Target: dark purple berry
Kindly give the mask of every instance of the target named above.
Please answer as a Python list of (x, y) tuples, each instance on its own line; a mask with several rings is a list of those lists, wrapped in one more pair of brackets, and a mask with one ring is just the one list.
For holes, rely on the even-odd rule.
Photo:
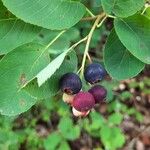
[(101, 64), (97, 63), (93, 63), (89, 65), (88, 65), (86, 69), (85, 68), (84, 76), (86, 81), (92, 84), (97, 83), (103, 79), (105, 77), (106, 73), (105, 69), (104, 68)]
[(89, 90), (90, 91), (88, 92), (92, 94), (94, 98), (96, 103), (100, 103), (101, 102), (105, 99), (107, 94), (107, 91), (103, 86), (97, 85), (93, 87)]
[(72, 95), (77, 93), (81, 90), (82, 86), (82, 84), (81, 80), (77, 74), (73, 73), (68, 73), (64, 75), (63, 75), (60, 80), (59, 84), (60, 86), (60, 90), (61, 88), (62, 92)]
[(73, 106), (77, 111), (84, 112), (88, 111), (94, 107), (95, 103), (95, 101), (93, 95), (88, 92), (79, 92), (75, 97), (73, 101)]

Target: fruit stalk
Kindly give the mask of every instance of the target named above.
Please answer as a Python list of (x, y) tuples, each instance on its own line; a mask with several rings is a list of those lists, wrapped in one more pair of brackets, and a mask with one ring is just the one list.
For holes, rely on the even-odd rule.
[(94, 31), (102, 18), (105, 16), (105, 13), (103, 13), (99, 15), (94, 23), (94, 24), (91, 29), (87, 37), (88, 37), (87, 40), (86, 46), (85, 49), (83, 58), (81, 67), (81, 71), (80, 75), (81, 79), (82, 79), (84, 71), (84, 70), (86, 59), (88, 52), (89, 48), (93, 33), (94, 33)]

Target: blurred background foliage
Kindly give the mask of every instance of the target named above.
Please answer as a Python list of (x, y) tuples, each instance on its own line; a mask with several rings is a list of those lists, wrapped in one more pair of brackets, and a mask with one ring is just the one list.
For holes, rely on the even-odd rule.
[[(137, 77), (132, 79), (119, 82), (112, 80), (108, 77), (101, 84), (105, 86), (108, 89), (107, 102), (97, 106), (86, 118), (75, 118), (72, 114), (70, 107), (62, 101), (61, 94), (55, 97), (48, 99), (41, 100), (27, 112), (19, 116), (11, 117), (0, 116), (0, 150), (104, 150), (102, 149), (111, 150), (123, 149), (130, 150), (134, 149), (141, 150), (150, 149), (150, 96), (150, 68), (147, 66), (145, 70)], [(85, 20), (79, 22), (76, 26), (70, 29), (49, 48), (50, 58), (55, 57), (70, 47), (70, 45), (76, 42), (85, 36), (89, 31), (93, 22), (94, 21), (83, 21)], [(90, 48), (90, 55), (93, 61), (103, 62), (102, 54), (105, 42), (113, 26), (112, 20), (109, 18), (101, 28), (96, 30), (93, 36)], [(56, 31), (51, 31), (43, 29), (39, 35), (34, 41), (45, 45), (59, 33)], [(95, 15), (101, 10), (101, 5), (99, 0), (95, 0), (91, 1), (81, 0), (84, 4), (90, 8)], [(84, 43), (77, 47), (76, 52), (78, 56), (78, 61), (81, 62), (83, 52), (85, 47)], [(86, 83), (83, 88), (88, 89)]]

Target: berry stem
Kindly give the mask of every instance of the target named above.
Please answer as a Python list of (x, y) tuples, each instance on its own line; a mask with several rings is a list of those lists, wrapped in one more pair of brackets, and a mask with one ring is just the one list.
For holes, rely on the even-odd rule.
[(105, 20), (106, 20), (107, 16), (105, 16), (102, 20), (97, 26), (98, 29), (101, 25), (102, 25)]
[(118, 17), (111, 15), (107, 15), (107, 17), (115, 19), (116, 18)]
[(88, 52), (87, 54), (87, 58), (88, 58), (90, 63), (92, 63), (92, 60)]
[(97, 19), (98, 16), (93, 16), (95, 17), (85, 17), (80, 20), (82, 21), (91, 21)]
[(80, 76), (82, 80), (82, 78), (84, 73), (84, 70), (86, 59), (88, 52), (90, 44), (92, 37), (93, 34), (96, 28), (100, 21), (105, 15), (105, 13), (103, 13), (99, 15), (98, 16), (91, 29), (87, 37), (87, 41), (84, 53), (82, 61), (81, 70)]
[(85, 37), (73, 45), (68, 49), (67, 50), (68, 52), (76, 47), (81, 43), (87, 40), (88, 36)]

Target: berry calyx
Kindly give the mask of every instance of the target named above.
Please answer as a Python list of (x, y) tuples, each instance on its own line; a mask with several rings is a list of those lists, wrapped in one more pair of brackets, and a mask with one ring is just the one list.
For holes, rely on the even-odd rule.
[(64, 75), (61, 77), (59, 84), (60, 85), (60, 89), (63, 90), (61, 91), (68, 94), (71, 95), (78, 93), (81, 89), (82, 88), (82, 84), (81, 80), (77, 74), (73, 73), (68, 73)]
[(64, 93), (62, 98), (65, 103), (72, 104), (73, 102), (73, 98), (74, 100), (75, 95), (69, 95), (65, 93)]
[(97, 63), (93, 63), (89, 65), (88, 65), (84, 72), (84, 74), (85, 80), (91, 84), (97, 83), (103, 79), (105, 77), (106, 73), (105, 69), (104, 68), (101, 64)]
[(72, 110), (74, 116), (79, 117), (85, 117), (89, 114), (90, 110), (85, 112), (81, 112), (77, 110), (73, 107)]
[(75, 109), (80, 112), (84, 112), (88, 111), (94, 107), (95, 103), (95, 101), (93, 95), (88, 92), (79, 92), (75, 97), (73, 101), (73, 104), (72, 104)]
[(106, 97), (107, 93), (107, 91), (103, 86), (97, 85), (93, 87), (88, 91), (88, 92), (92, 94), (95, 100), (95, 103), (99, 103), (103, 101)]

